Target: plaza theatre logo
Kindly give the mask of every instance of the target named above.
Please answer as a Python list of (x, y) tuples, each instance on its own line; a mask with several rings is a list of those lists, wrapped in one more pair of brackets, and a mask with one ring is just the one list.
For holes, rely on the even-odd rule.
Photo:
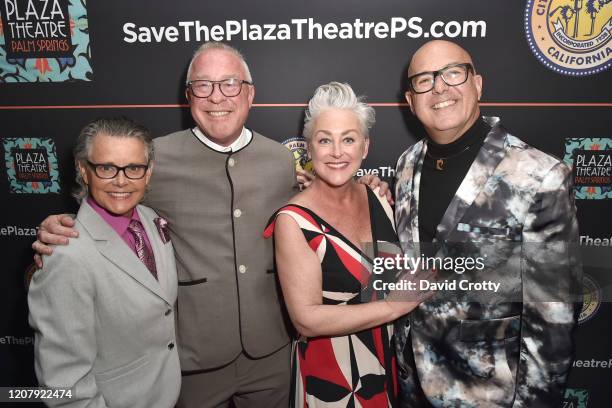
[(0, 83), (27, 82), (43, 82), (90, 81), (92, 74), (87, 13), (84, 0), (0, 0)]
[(585, 75), (594, 74), (608, 69), (612, 63), (612, 52), (610, 39), (612, 35), (612, 0), (528, 0), (525, 13), (524, 22), (528, 42), (532, 51), (540, 62), (556, 72), (567, 75)]
[(7, 174), (9, 181), (11, 193), (60, 193), (58, 162), (54, 144), (51, 138), (5, 138), (3, 142), (5, 157)]
[(565, 153), (564, 162), (573, 168), (573, 178), (575, 194), (575, 199), (608, 199), (612, 198), (612, 138), (568, 138), (565, 142)]
[(588, 399), (589, 395), (587, 390), (583, 389), (565, 388), (564, 398), (560, 407), (563, 408), (587, 408)]
[(283, 145), (289, 149), (292, 153), (294, 158), (296, 170), (304, 170), (309, 172), (313, 172), (312, 161), (308, 158), (307, 149), (307, 144), (306, 140), (302, 137), (296, 137), (288, 139), (282, 142)]

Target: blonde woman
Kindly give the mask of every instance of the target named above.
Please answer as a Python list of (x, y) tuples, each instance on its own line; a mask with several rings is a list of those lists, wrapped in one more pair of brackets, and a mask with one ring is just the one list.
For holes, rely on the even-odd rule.
[(374, 110), (357, 97), (348, 84), (333, 82), (319, 87), (310, 101), (305, 117), (304, 132), (316, 176), (311, 186), (291, 199), (289, 204), (279, 210), (265, 232), (266, 236), (274, 235), (276, 260), (280, 282), (291, 319), (300, 336), (295, 354), (295, 405), (313, 407), (391, 407), (396, 405), (397, 386), (392, 346), (392, 321), (413, 309), (418, 302), (389, 302), (382, 300), (362, 303), (362, 290), (371, 277), (367, 265), (377, 253), (367, 250), (365, 243), (397, 242), (390, 208), (385, 199), (354, 180), (354, 175), (367, 155), (369, 146), (369, 130), (374, 123)]

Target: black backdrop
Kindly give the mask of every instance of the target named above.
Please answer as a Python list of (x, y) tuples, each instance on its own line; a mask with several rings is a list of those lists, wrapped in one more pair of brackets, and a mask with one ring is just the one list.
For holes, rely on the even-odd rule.
[[(188, 42), (178, 22), (198, 22), (202, 26), (226, 25), (226, 21), (248, 20), (248, 24), (289, 24), (292, 38), (287, 40), (243, 40), (239, 34), (229, 42), (244, 52), (256, 85), (256, 98), (247, 125), (281, 142), (300, 135), (303, 106), (317, 85), (335, 80), (348, 82), (376, 108), (377, 123), (372, 133), (372, 148), (363, 168), (394, 167), (399, 154), (422, 136), (422, 130), (403, 103), (404, 73), (411, 54), (428, 39), (429, 26), (436, 21), (481, 21), (487, 25), (473, 36), (441, 37), (459, 42), (472, 53), (477, 70), (484, 76), (483, 114), (499, 116), (512, 133), (538, 148), (562, 158), (566, 153), (566, 139), (594, 140), (610, 152), (611, 75), (609, 70), (592, 75), (562, 75), (544, 66), (529, 48), (524, 21), (532, 5), (526, 1), (490, 0), (349, 1), (295, 0), (290, 2), (230, 0), (224, 2), (116, 0), (83, 3), (76, 0), (61, 0), (85, 8), (87, 17), (74, 26), (86, 28), (90, 48), (86, 56), (92, 72), (81, 77), (87, 80), (57, 81), (58, 68), (49, 60), (52, 71), (27, 82), (14, 83), (5, 73), (16, 64), (0, 57), (0, 138), (50, 138), (54, 143), (58, 166), (60, 193), (12, 192), (6, 142), (4, 146), (7, 165), (0, 175), (0, 245), (3, 250), (0, 292), (0, 386), (34, 385), (31, 331), (27, 323), (25, 276), (31, 257), (32, 230), (47, 214), (76, 210), (69, 194), (75, 176), (70, 151), (79, 129), (92, 118), (105, 115), (127, 115), (145, 123), (158, 136), (193, 125), (182, 91), (187, 65), (196, 46), (193, 28)], [(566, 407), (585, 407), (584, 391), (590, 407), (609, 407), (612, 361), (609, 321), (612, 311), (599, 292), (595, 292), (577, 332), (576, 363), (571, 373)], [(311, 19), (317, 23), (384, 22), (391, 24), (393, 17), (408, 20), (419, 16), (422, 33), (408, 29), (392, 38), (308, 38), (308, 26), (299, 40), (292, 19)], [(612, 233), (610, 179), (601, 191), (577, 202), (581, 237), (603, 240), (608, 252)], [(137, 27), (178, 27), (178, 41), (127, 42), (123, 26), (131, 22)], [(612, 16), (612, 4), (601, 4), (594, 30)], [(574, 0), (540, 1), (547, 7), (575, 6)], [(589, 32), (591, 17), (582, 9), (582, 29)], [(603, 68), (610, 67), (610, 54), (603, 58)], [(0, 0), (0, 8), (4, 6), (16, 0)], [(602, 49), (610, 51), (609, 36)], [(5, 19), (4, 32), (9, 28)]]

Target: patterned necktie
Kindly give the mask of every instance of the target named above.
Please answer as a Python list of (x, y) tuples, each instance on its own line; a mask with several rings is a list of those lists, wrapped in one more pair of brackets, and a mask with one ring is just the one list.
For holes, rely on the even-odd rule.
[(154, 256), (151, 249), (146, 244), (144, 237), (144, 230), (142, 224), (137, 220), (132, 219), (128, 227), (128, 231), (133, 235), (135, 242), (135, 247), (136, 253), (138, 257), (145, 265), (157, 280), (157, 273), (156, 269)]

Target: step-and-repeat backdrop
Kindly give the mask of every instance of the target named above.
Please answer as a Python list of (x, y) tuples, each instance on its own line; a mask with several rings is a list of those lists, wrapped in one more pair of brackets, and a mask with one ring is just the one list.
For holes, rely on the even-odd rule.
[[(184, 96), (185, 71), (193, 50), (206, 40), (227, 41), (244, 52), (256, 85), (255, 102), (247, 126), (299, 150), (304, 105), (318, 85), (334, 80), (348, 82), (376, 108), (377, 123), (372, 133), (372, 151), (360, 172), (392, 178), (397, 157), (424, 133), (403, 101), (406, 68), (413, 51), (434, 37), (456, 41), (470, 51), (485, 84), (481, 107), (485, 115), (500, 116), (507, 129), (527, 142), (564, 160), (574, 168), (581, 245), (609, 254), (612, 243), (612, 189), (611, 66), (612, 2), (608, 0), (420, 0), (402, 1), (298, 0), (279, 2), (273, 0), (209, 2), (189, 0), (160, 1), (0, 0), (0, 153), (5, 163), (0, 173), (0, 245), (3, 255), (0, 270), (0, 386), (24, 386), (37, 384), (33, 371), (33, 336), (27, 322), (26, 291), (37, 225), (49, 213), (74, 212), (77, 206), (70, 197), (75, 173), (70, 151), (79, 129), (93, 118), (106, 115), (128, 115), (148, 125), (157, 137), (193, 125)], [(610, 407), (612, 367), (612, 309), (604, 297), (605, 285), (587, 267), (584, 283), (586, 294), (577, 334), (577, 350), (563, 407)]]

